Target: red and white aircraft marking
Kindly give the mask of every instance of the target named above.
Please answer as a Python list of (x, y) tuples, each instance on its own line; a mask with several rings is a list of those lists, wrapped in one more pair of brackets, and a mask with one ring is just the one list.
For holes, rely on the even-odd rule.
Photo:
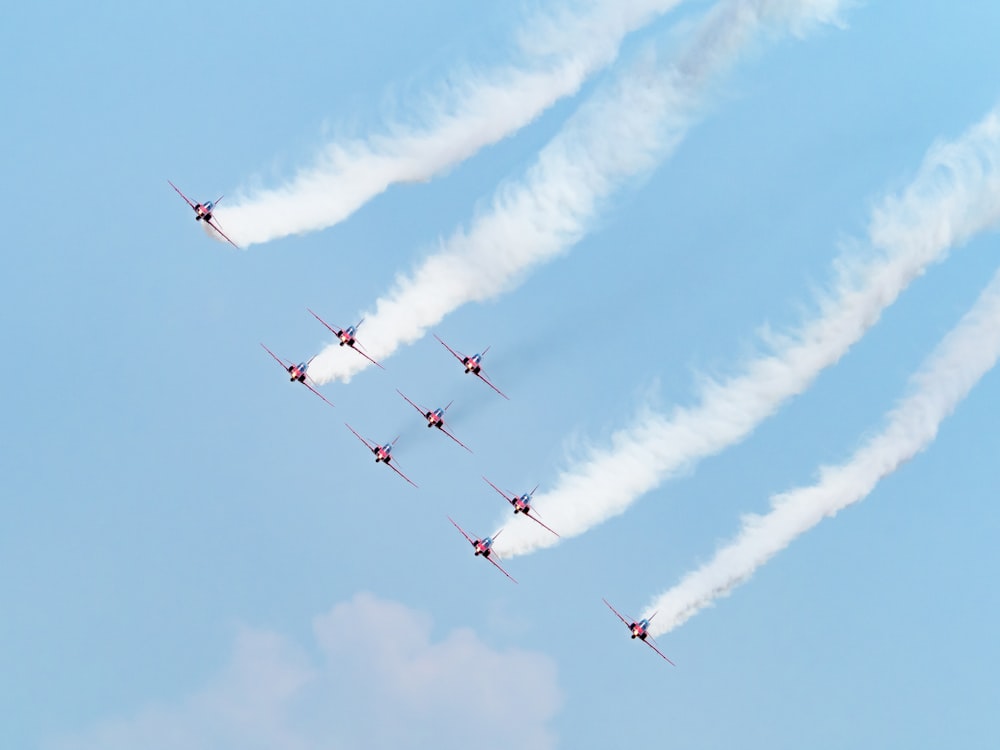
[(312, 379), (307, 372), (309, 365), (314, 357), (307, 361), (296, 364), (290, 361), (283, 360), (276, 355), (261, 342), (261, 346), (276, 360), (290, 375), (290, 381), (295, 382), (300, 382), (329, 405), (335, 406), (328, 400), (314, 387)]
[(188, 204), (195, 212), (196, 221), (203, 221), (210, 226), (235, 248), (239, 249), (239, 246), (229, 238), (213, 220), (213, 211), (218, 202), (222, 200), (222, 196), (215, 200), (204, 203), (196, 203), (192, 201), (172, 183), (169, 179), (168, 182), (173, 188)]
[(537, 484), (530, 492), (519, 495), (514, 493), (508, 494), (503, 491), (484, 476), (482, 478), (502, 496), (507, 502), (513, 506), (514, 514), (521, 513), (530, 518), (549, 531), (558, 537), (560, 535), (545, 524), (537, 517), (537, 513), (530, 505), (533, 495), (539, 486)]
[(656, 613), (648, 618), (644, 618), (638, 621), (628, 619), (622, 616), (606, 599), (602, 599), (604, 602), (625, 625), (629, 629), (632, 639), (638, 638), (653, 649), (658, 654), (672, 665), (676, 666), (671, 660), (658, 649), (653, 640), (648, 634), (649, 625)]
[(482, 373), (481, 364), (482, 358), (489, 351), (489, 346), (481, 352), (468, 356), (462, 354), (454, 350), (439, 337), (434, 333), (435, 338), (457, 359), (464, 365), (466, 374), (470, 373), (474, 374), (500, 395), (504, 398), (509, 400), (509, 397), (501, 391)]
[(471, 453), (471, 449), (459, 440), (444, 427), (444, 414), (453, 402), (449, 402), (443, 409), (439, 407), (432, 410), (426, 410), (416, 404), (397, 389), (397, 392), (426, 419), (428, 428), (435, 427), (461, 446)]
[(399, 436), (398, 436), (390, 443), (382, 445), (375, 443), (364, 438), (352, 428), (349, 424), (345, 423), (348, 428), (375, 456), (375, 463), (382, 462), (414, 487), (419, 487), (415, 483), (395, 466), (392, 462), (391, 452)]
[(499, 559), (499, 554), (492, 549), (495, 538), (501, 533), (502, 529), (498, 531), (491, 537), (478, 538), (474, 539), (452, 519), (448, 517), (450, 521), (470, 543), (474, 547), (474, 556), (481, 556), (492, 564), (513, 582), (518, 583), (500, 564), (493, 559), (493, 554)]
[(313, 311), (307, 308), (308, 311), (338, 338), (340, 346), (347, 345), (367, 359), (372, 363), (382, 369), (386, 369), (382, 365), (366, 353), (361, 345), (356, 338), (357, 329), (365, 319), (360, 320), (356, 325), (349, 326), (345, 329), (341, 329), (331, 326)]

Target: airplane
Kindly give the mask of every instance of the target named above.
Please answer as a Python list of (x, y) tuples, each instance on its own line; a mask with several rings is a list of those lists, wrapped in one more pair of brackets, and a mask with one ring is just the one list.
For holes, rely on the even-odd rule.
[(261, 346), (290, 374), (290, 381), (294, 382), (296, 381), (301, 383), (331, 406), (335, 406), (319, 392), (311, 383), (312, 379), (307, 373), (308, 368), (315, 355), (307, 361), (296, 364), (290, 361), (283, 360), (276, 355), (261, 342)]
[(331, 326), (310, 309), (306, 309), (338, 338), (341, 346), (347, 345), (370, 361), (381, 369), (385, 369), (380, 363), (376, 361), (363, 351), (361, 345), (356, 339), (356, 335), (357, 329), (363, 321), (363, 319), (353, 326), (349, 326), (345, 329), (339, 329)]
[(500, 556), (492, 549), (493, 543), (502, 530), (498, 531), (491, 537), (486, 537), (479, 539), (474, 539), (467, 533), (449, 516), (449, 520), (471, 544), (475, 550), (474, 555), (481, 556), (492, 564), (513, 582), (518, 583), (499, 563), (492, 559), (492, 555)]
[(632, 639), (638, 638), (647, 645), (649, 646), (658, 654), (672, 665), (676, 666), (671, 660), (658, 649), (653, 640), (648, 634), (649, 625), (656, 613), (648, 618), (644, 618), (638, 621), (631, 621), (622, 616), (606, 599), (601, 599), (627, 627), (631, 634)]
[(514, 509), (514, 514), (521, 513), (535, 521), (540, 525), (558, 537), (559, 534), (542, 522), (537, 516), (537, 512), (532, 514), (533, 510), (530, 505), (531, 500), (538, 487), (538, 484), (530, 492), (519, 495), (513, 494), (509, 495), (503, 491), (484, 476), (482, 478), (512, 505)]
[(428, 428), (435, 427), (472, 454), (471, 449), (459, 440), (446, 429), (444, 427), (444, 414), (453, 402), (449, 402), (443, 409), (439, 407), (432, 410), (425, 410), (417, 405), (397, 389), (397, 392), (426, 419)]
[(345, 423), (348, 428), (358, 439), (362, 441), (375, 456), (375, 463), (382, 462), (414, 487), (419, 487), (415, 483), (399, 470), (395, 465), (391, 463), (392, 459), (391, 452), (393, 447), (398, 439), (399, 435), (390, 443), (380, 445), (369, 441), (356, 432), (349, 424)]
[(466, 374), (470, 373), (474, 374), (505, 399), (509, 400), (509, 397), (497, 388), (481, 371), (481, 362), (482, 358), (490, 348), (489, 346), (480, 353), (469, 356), (465, 356), (457, 352), (445, 343), (441, 338), (434, 334), (435, 338), (464, 365)]
[(195, 212), (197, 221), (203, 221), (209, 225), (234, 247), (239, 249), (239, 246), (229, 238), (213, 220), (213, 211), (218, 202), (222, 199), (223, 195), (214, 201), (210, 201), (206, 203), (194, 203), (169, 180), (167, 181), (173, 188), (188, 204)]

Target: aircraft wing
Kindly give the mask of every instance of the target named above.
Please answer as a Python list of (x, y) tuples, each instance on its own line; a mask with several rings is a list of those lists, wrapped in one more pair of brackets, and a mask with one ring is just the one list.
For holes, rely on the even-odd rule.
[(628, 620), (611, 605), (606, 599), (602, 599), (602, 600), (626, 626), (631, 629), (631, 622)]
[(167, 181), (173, 188), (187, 203), (193, 210), (197, 210), (194, 203), (178, 188), (169, 180)]
[(375, 444), (371, 443), (354, 430), (350, 425), (345, 422), (345, 426), (362, 442), (366, 445), (370, 451), (374, 451), (376, 447)]
[(514, 500), (484, 476), (482, 478), (502, 496), (509, 504), (514, 505)]
[(479, 373), (475, 373), (477, 377), (481, 379), (484, 382), (496, 392), (505, 399), (510, 400), (508, 396), (501, 391), (481, 372)]
[(426, 410), (422, 409), (407, 397), (398, 389), (396, 389), (399, 394), (412, 406), (423, 416), (426, 418)]
[(319, 397), (325, 402), (331, 406), (335, 405), (327, 399), (314, 387), (308, 382), (308, 375), (307, 377), (307, 381), (302, 381), (302, 384)]
[(354, 343), (350, 345), (351, 348), (369, 361), (373, 364), (380, 368), (384, 370), (384, 366), (370, 356), (364, 351), (359, 342), (355, 339)]
[(439, 337), (435, 333), (434, 336), (449, 352), (453, 354), (454, 357), (464, 364), (464, 357), (449, 346)]
[(287, 372), (291, 366), (291, 364), (283, 360), (276, 355), (270, 350), (261, 342), (261, 346), (273, 357)]
[(400, 476), (409, 483), (416, 488), (419, 487), (401, 471), (397, 467), (393, 461), (388, 460), (384, 462), (388, 466)]
[(215, 222), (214, 219), (210, 219), (206, 222), (228, 242), (236, 249), (240, 249), (239, 246), (228, 237)]
[(515, 583), (518, 581), (512, 577), (499, 563), (492, 559), (492, 555), (485, 558), (504, 574), (508, 578)]
[(670, 664), (676, 666), (669, 658), (665, 656), (652, 641), (652, 637), (648, 636), (644, 639), (640, 639), (645, 643)]
[(470, 536), (449, 516), (448, 519), (472, 545), (475, 547), (476, 541)]
[(336, 336), (340, 337), (339, 336), (342, 331), (331, 326), (313, 311), (307, 307), (307, 311), (311, 314), (329, 330)]
[(469, 452), (472, 453), (473, 451), (442, 426), (439, 426), (438, 429), (450, 438), (455, 442), (464, 448)]
[(523, 514), (530, 518), (543, 527), (552, 533), (559, 538), (560, 535), (548, 526), (543, 522), (533, 513), (533, 509), (529, 508), (529, 509), (523, 512)]

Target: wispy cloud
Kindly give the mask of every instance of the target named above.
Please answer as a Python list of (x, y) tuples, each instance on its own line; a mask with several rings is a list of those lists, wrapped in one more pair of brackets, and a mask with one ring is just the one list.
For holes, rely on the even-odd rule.
[(285, 236), (318, 230), (337, 224), (393, 184), (426, 180), (529, 124), (559, 99), (574, 94), (594, 72), (612, 63), (625, 36), (675, 7), (682, 0), (576, 0), (528, 17), (517, 37), (516, 62), (507, 67), (485, 72), (455, 73), (452, 82), (417, 104), (411, 122), (390, 124), (383, 133), (358, 140), (330, 143), (313, 163), (280, 187), (260, 190), (219, 207), (218, 217), (236, 242), (244, 247)]
[[(494, 745), (544, 750), (558, 745), (549, 724), (562, 701), (553, 662), (541, 654), (516, 649), (494, 650), (467, 629), (454, 629), (441, 640), (431, 640), (431, 619), (402, 605), (362, 593), (313, 621), (315, 641), (307, 651), (279, 634), (247, 629), (237, 638), (229, 664), (204, 687), (175, 704), (148, 707), (131, 718), (108, 721), (92, 729), (47, 742), (49, 750), (265, 750), (328, 750), (332, 748), (435, 748), (466, 750), (470, 737), (488, 736)], [(516, 721), (511, 721), (510, 696), (519, 696)], [(481, 675), (474, 690), (468, 690), (470, 675)]]
[[(677, 146), (701, 109), (706, 88), (714, 77), (734, 62), (759, 30), (785, 28), (802, 29), (810, 22), (834, 20), (837, 3), (826, 0), (809, 2), (727, 1), (713, 8), (691, 34), (689, 43), (672, 65), (658, 59), (661, 54), (651, 48), (586, 102), (555, 138), (542, 151), (523, 179), (500, 186), (489, 208), (475, 219), (469, 229), (458, 229), (409, 274), (398, 276), (391, 291), (376, 301), (374, 312), (366, 315), (365, 345), (376, 359), (385, 359), (401, 345), (417, 340), (452, 311), (466, 303), (490, 298), (514, 287), (530, 269), (566, 251), (591, 229), (603, 201), (626, 181), (651, 169)], [(318, 381), (347, 380), (367, 364), (338, 356), (336, 345), (322, 351), (312, 365)]]
[[(954, 142), (936, 144), (929, 150), (917, 175), (905, 190), (882, 201), (873, 211), (868, 233), (868, 247), (852, 249), (836, 261), (830, 292), (819, 301), (817, 316), (786, 335), (766, 334), (770, 351), (746, 362), (740, 373), (722, 381), (707, 380), (701, 384), (698, 405), (674, 409), (669, 415), (644, 409), (632, 424), (612, 435), (610, 447), (592, 450), (582, 461), (559, 476), (553, 490), (535, 499), (547, 522), (565, 538), (578, 535), (629, 508), (640, 497), (679, 472), (689, 469), (696, 461), (741, 440), (788, 399), (804, 391), (823, 369), (835, 363), (876, 323), (884, 309), (932, 263), (943, 260), (952, 248), (1000, 221), (1000, 114), (996, 109)], [(497, 546), (502, 555), (525, 554), (560, 541), (521, 523), (512, 527)]]
[(771, 499), (772, 510), (765, 515), (752, 514), (744, 517), (738, 537), (718, 551), (711, 561), (683, 577), (679, 584), (655, 599), (646, 612), (660, 611), (650, 628), (654, 636), (670, 631), (752, 576), (755, 570), (816, 524), (866, 497), (880, 481), (934, 441), (941, 421), (951, 414), (981, 377), (994, 366), (1000, 354), (1000, 275), (999, 271), (971, 310), (945, 338), (911, 380), (911, 393), (891, 411), (881, 432), (871, 438), (843, 465), (822, 468), (817, 484), (779, 494)]

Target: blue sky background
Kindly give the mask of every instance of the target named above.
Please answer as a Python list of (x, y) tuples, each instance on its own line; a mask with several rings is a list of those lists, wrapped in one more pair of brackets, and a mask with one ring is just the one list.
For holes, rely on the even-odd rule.
[[(608, 201), (594, 230), (567, 255), (534, 271), (514, 293), (457, 311), (435, 330), (454, 347), (472, 353), (491, 343), (485, 371), (511, 398), (509, 404), (472, 379), (428, 336), (350, 382), (323, 387), (336, 411), (288, 381), (257, 344), (298, 361), (331, 341), (306, 307), (344, 326), (490, 198), (500, 181), (516, 178), (611, 69), (521, 131), (429, 183), (394, 187), (335, 228), (237, 251), (204, 237), (166, 179), (198, 200), (287, 177), (336, 134), (363, 136), (389, 118), (417, 117), (422, 96), (463, 66), (504, 64), (519, 23), (536, 4), (438, 2), (303, 5), (295, 11), (233, 3), (151, 9), (117, 4), (16, 6), (0, 31), (5, 144), (2, 196), (9, 234), (2, 279), (5, 341), (3, 458), (5, 523), (0, 524), (0, 739), (5, 747), (300, 747), (463, 746), (485, 731), (485, 746), (562, 747), (657, 743), (696, 747), (988, 747), (997, 735), (996, 548), (1000, 467), (994, 421), (1000, 384), (991, 373), (944, 425), (934, 446), (880, 484), (869, 499), (808, 533), (733, 594), (659, 642), (677, 669), (631, 643), (600, 597), (631, 614), (701, 562), (773, 493), (811, 482), (819, 465), (844, 459), (902, 394), (908, 376), (969, 306), (996, 268), (997, 235), (983, 233), (915, 282), (852, 352), (748, 439), (645, 497), (627, 514), (557, 547), (509, 563), (518, 586), (474, 558), (445, 515), (477, 534), (492, 533), (503, 503), (479, 476), (516, 491), (548, 483), (588, 444), (600, 444), (649, 400), (664, 407), (691, 401), (697, 372), (728, 373), (753, 346), (759, 325), (794, 326), (845, 240), (864, 235), (871, 205), (910, 179), (935, 139), (956, 137), (1000, 101), (999, 6), (938, 1), (861, 3), (844, 11), (845, 27), (760, 42), (714, 90), (711, 109), (671, 158)], [(474, 454), (427, 430), (394, 388), (431, 407), (453, 400), (451, 427)], [(342, 422), (381, 442), (399, 435), (398, 460), (419, 490), (372, 462)], [(624, 59), (710, 5), (692, 2), (627, 39)]]

